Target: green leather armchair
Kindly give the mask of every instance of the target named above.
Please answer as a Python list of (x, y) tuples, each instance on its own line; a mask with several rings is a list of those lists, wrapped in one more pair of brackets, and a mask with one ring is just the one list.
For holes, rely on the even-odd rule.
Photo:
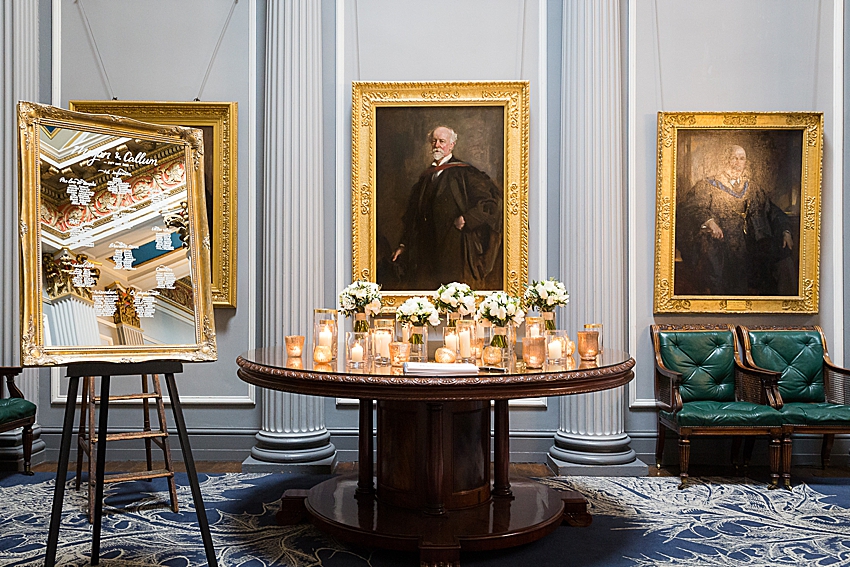
[(23, 427), (22, 433), (24, 473), (29, 475), (33, 474), (31, 470), (31, 462), (33, 438), (32, 433), (32, 427), (35, 422), (36, 405), (24, 399), (22, 393), (15, 384), (14, 377), (21, 372), (21, 367), (0, 367), (0, 374), (6, 377), (6, 381), (9, 397), (0, 398), (0, 433)]
[(659, 408), (656, 462), (660, 468), (667, 428), (679, 434), (680, 489), (687, 486), (691, 436), (698, 436), (766, 436), (770, 436), (769, 455), (771, 475), (770, 488), (778, 487), (782, 428), (782, 415), (771, 406), (775, 374), (744, 367), (738, 355), (734, 329), (728, 325), (681, 326), (669, 325), (653, 325), (650, 330), (655, 354), (655, 387), (657, 404)]
[(751, 368), (775, 372), (777, 377), (774, 395), (775, 401), (774, 405), (782, 415), (784, 435), (782, 451), (784, 485), (790, 486), (791, 432), (822, 434), (821, 463), (824, 468), (828, 467), (835, 434), (850, 432), (850, 370), (835, 366), (829, 358), (826, 340), (820, 326), (802, 327), (750, 327), (738, 326), (738, 333), (745, 352), (744, 363)]

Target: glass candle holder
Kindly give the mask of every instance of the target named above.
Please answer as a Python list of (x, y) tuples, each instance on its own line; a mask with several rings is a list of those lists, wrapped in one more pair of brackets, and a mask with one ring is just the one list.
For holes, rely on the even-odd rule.
[(435, 362), (440, 363), (453, 363), (457, 361), (457, 355), (456, 351), (446, 347), (439, 347), (435, 352)]
[(446, 320), (446, 326), (451, 328), (455, 327), (457, 322), (460, 318), (460, 314), (456, 312), (448, 312)]
[(592, 330), (583, 330), (577, 332), (577, 348), (580, 359), (586, 361), (595, 360), (597, 355), (599, 354), (598, 339), (598, 331)]
[(289, 335), (285, 337), (285, 341), (287, 357), (301, 357), (303, 353), (303, 349), (305, 342), (305, 336), (299, 335)]
[(508, 326), (504, 327), (489, 326), (489, 338), (486, 343), (482, 352), (482, 361), (488, 365), (498, 365), (509, 364), (511, 359), (511, 347), (512, 343), (511, 336), (512, 327)]
[(477, 360), (482, 359), (484, 347), (489, 333), (488, 329), (491, 324), (487, 321), (482, 319), (477, 321), (475, 327), (476, 331), (475, 338), (473, 342), (473, 357)]
[(443, 328), (443, 347), (453, 353), (456, 360), (459, 355), (459, 337), (456, 326)]
[(466, 363), (474, 363), (476, 359), (474, 348), (474, 344), (476, 336), (476, 325), (473, 320), (457, 320), (456, 329), (458, 340), (458, 361)]
[(313, 335), (314, 359), (315, 355), (316, 347), (323, 346), (328, 346), (331, 350), (331, 358), (325, 362), (332, 360), (336, 360), (337, 354), (338, 312), (334, 309), (316, 308), (313, 313)]
[(391, 365), (394, 367), (401, 367), (404, 363), (409, 361), (411, 346), (409, 342), (392, 342), (389, 346), (390, 357)]
[(544, 336), (546, 355), (546, 363), (552, 365), (562, 365), (566, 363), (568, 348), (568, 338), (565, 330), (546, 330)]
[(378, 366), (388, 366), (390, 363), (390, 343), (393, 342), (394, 334), (392, 328), (380, 327), (375, 327), (372, 333), (372, 350), (374, 363)]
[(322, 345), (318, 345), (314, 347), (313, 354), (313, 359), (315, 363), (327, 364), (333, 360), (332, 350), (332, 346)]
[(395, 328), (396, 322), (395, 318), (380, 317), (378, 318), (374, 318), (372, 322), (372, 327), (373, 331), (380, 330), (385, 330), (391, 334), (392, 340), (395, 340), (396, 334), (396, 330)]
[(346, 333), (346, 363), (349, 368), (362, 369), (368, 367), (371, 358), (370, 337), (370, 332), (360, 332), (350, 331)]
[(589, 331), (598, 331), (598, 340), (597, 338), (598, 346), (598, 353), (603, 353), (603, 325), (599, 323), (590, 323), (584, 325), (584, 330)]
[(522, 357), (527, 367), (537, 369), (542, 367), (546, 359), (545, 350), (545, 337), (541, 335), (539, 336), (527, 336), (522, 339)]
[(525, 338), (529, 338), (543, 337), (545, 329), (543, 317), (530, 316), (525, 318), (524, 324), (525, 326)]

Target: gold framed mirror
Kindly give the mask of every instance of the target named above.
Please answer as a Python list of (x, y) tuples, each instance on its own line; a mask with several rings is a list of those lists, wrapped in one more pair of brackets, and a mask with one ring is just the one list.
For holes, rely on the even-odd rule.
[(25, 366), (63, 365), (73, 362), (138, 362), (152, 360), (208, 361), (217, 359), (210, 284), (210, 239), (205, 218), (202, 130), (181, 127), (156, 125), (116, 116), (79, 113), (29, 102), (18, 102), (21, 264), (21, 335), (22, 361)]

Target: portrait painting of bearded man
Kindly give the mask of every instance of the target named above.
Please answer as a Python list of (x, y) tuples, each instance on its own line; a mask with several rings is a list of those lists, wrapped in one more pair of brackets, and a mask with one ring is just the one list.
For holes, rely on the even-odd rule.
[(504, 119), (502, 106), (445, 107), (430, 106), (426, 107), (389, 107), (376, 110), (376, 279), (384, 291), (436, 290), (440, 285), (456, 281), (466, 283), (476, 290), (499, 290), (504, 288)]

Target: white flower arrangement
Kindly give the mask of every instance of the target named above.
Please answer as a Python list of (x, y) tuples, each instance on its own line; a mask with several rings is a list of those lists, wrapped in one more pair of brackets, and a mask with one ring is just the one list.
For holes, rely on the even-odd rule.
[[(439, 313), (433, 303), (426, 297), (413, 297), (408, 299), (399, 306), (396, 311), (396, 318), (399, 322), (416, 326), (423, 326), (427, 323), (433, 326), (437, 326), (440, 322)], [(424, 344), (424, 339), (421, 333), (411, 333), (408, 342), (415, 344)]]
[(475, 309), (475, 295), (469, 285), (457, 282), (442, 285), (434, 294), (434, 304), (440, 313), (457, 313), (464, 316), (474, 313)]
[(408, 299), (399, 306), (396, 311), (396, 319), (402, 323), (408, 323), (417, 326), (422, 326), (427, 323), (435, 327), (440, 324), (439, 313), (433, 303), (426, 297), (413, 297)]
[[(359, 280), (353, 282), (342, 291), (339, 295), (339, 309), (341, 313), (347, 317), (360, 313), (373, 316), (379, 313), (381, 308), (380, 286), (376, 283)], [(365, 321), (355, 321), (355, 331), (368, 331), (368, 323)]]
[(521, 325), (524, 320), (525, 314), (521, 306), (520, 299), (509, 295), (503, 291), (498, 291), (487, 295), (480, 304), (477, 312), (476, 317), (485, 319), (491, 323), (494, 327), (505, 327), (509, 322), (513, 322), (517, 326)]
[(535, 308), (541, 312), (554, 311), (555, 307), (568, 305), (569, 299), (569, 295), (563, 283), (552, 278), (548, 280), (540, 281), (533, 281), (526, 288), (523, 298), (524, 304), (530, 308)]

